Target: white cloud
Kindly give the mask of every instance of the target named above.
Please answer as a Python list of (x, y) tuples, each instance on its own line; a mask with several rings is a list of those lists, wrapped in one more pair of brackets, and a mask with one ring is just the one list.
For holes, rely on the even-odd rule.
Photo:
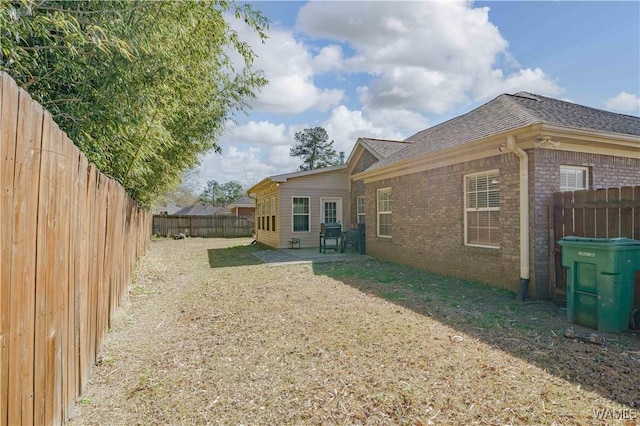
[(548, 78), (540, 68), (534, 69), (522, 69), (505, 77), (501, 70), (494, 70), (487, 80), (474, 91), (477, 98), (483, 99), (496, 96), (502, 93), (515, 93), (521, 91), (525, 91), (542, 95), (554, 97), (562, 93), (563, 89), (555, 82)]
[(373, 123), (364, 117), (361, 111), (352, 111), (342, 105), (333, 109), (329, 117), (323, 122), (323, 126), (327, 132), (330, 139), (334, 141), (334, 148), (337, 152), (343, 151), (347, 157), (352, 149), (358, 137), (367, 136), (379, 136), (385, 130), (378, 127)]
[(413, 111), (398, 108), (388, 110), (380, 109), (370, 110), (364, 109), (371, 121), (380, 125), (384, 128), (386, 133), (380, 137), (395, 140), (402, 140), (409, 136), (430, 126), (429, 121), (423, 116)]
[(618, 111), (635, 113), (636, 114), (640, 114), (640, 98), (637, 96), (623, 91), (614, 97), (607, 100), (605, 104), (606, 108), (610, 110)]
[(314, 70), (318, 73), (322, 73), (334, 70), (340, 70), (343, 66), (343, 52), (341, 47), (337, 45), (329, 45), (323, 47), (318, 54), (313, 59), (313, 64)]
[(296, 170), (299, 164), (298, 160), (289, 156), (289, 145), (281, 145), (268, 148), (263, 148), (255, 146), (250, 146), (245, 149), (241, 149), (235, 146), (230, 146), (220, 154), (210, 153), (203, 158), (197, 174), (198, 180), (196, 184), (203, 187), (208, 180), (215, 180), (221, 183), (236, 181), (245, 186), (255, 183), (267, 176), (294, 171)]
[(252, 68), (264, 71), (264, 77), (268, 80), (268, 84), (261, 88), (256, 98), (250, 102), (253, 109), (270, 113), (285, 114), (297, 114), (311, 109), (325, 111), (339, 103), (344, 95), (344, 91), (340, 89), (321, 89), (314, 82), (314, 64), (327, 70), (340, 65), (339, 52), (334, 48), (324, 49), (320, 51), (318, 58), (314, 58), (309, 49), (303, 42), (296, 40), (292, 32), (277, 27), (266, 32), (269, 37), (265, 43), (261, 43), (256, 34), (250, 31), (247, 26), (233, 21), (241, 39), (246, 41), (251, 45), (256, 57)]
[(342, 105), (333, 109), (330, 115), (322, 124), (328, 134), (330, 139), (334, 141), (334, 147), (338, 152), (343, 151), (348, 156), (359, 137), (367, 137), (398, 140), (402, 140), (414, 133), (427, 127), (428, 123), (425, 118), (418, 114), (407, 110), (380, 110), (368, 111), (350, 110)]
[(242, 125), (237, 125), (233, 123), (229, 123), (226, 127), (225, 133), (220, 140), (220, 144), (228, 144), (232, 145), (243, 144), (277, 145), (287, 143), (288, 139), (286, 132), (286, 126), (283, 124), (276, 124), (265, 121), (256, 122), (251, 120), (249, 123)]
[[(288, 126), (264, 121), (257, 122), (252, 121), (243, 125), (229, 123), (224, 136), (218, 141), (222, 149), (222, 153), (210, 153), (202, 158), (201, 165), (198, 169), (196, 186), (204, 187), (205, 183), (211, 179), (222, 183), (234, 180), (246, 186), (255, 183), (267, 176), (297, 171), (301, 159), (290, 156), (290, 148), (295, 144), (295, 132), (314, 126), (304, 123), (292, 124)], [(369, 137), (401, 140), (414, 133), (427, 127), (427, 120), (419, 114), (406, 110), (350, 110), (344, 104), (332, 109), (330, 114), (320, 125), (324, 127), (337, 152), (343, 151), (347, 157), (359, 137)]]
[(297, 28), (314, 37), (335, 40), (351, 47), (355, 53), (342, 59), (345, 70), (352, 72), (367, 72), (373, 77), (370, 86), (360, 90), (360, 101), (369, 109), (410, 109), (431, 113), (443, 114), (462, 104), (483, 99), (505, 92), (528, 90), (547, 95), (554, 95), (561, 92), (559, 85), (538, 69), (523, 69), (505, 76), (502, 70), (494, 68), (501, 57), (508, 66), (518, 66), (517, 60), (508, 53), (508, 44), (495, 25), (489, 21), (488, 8), (474, 8), (472, 2), (404, 2), (401, 7), (392, 2), (332, 2), (329, 8), (324, 2), (309, 2), (302, 7), (298, 15)]

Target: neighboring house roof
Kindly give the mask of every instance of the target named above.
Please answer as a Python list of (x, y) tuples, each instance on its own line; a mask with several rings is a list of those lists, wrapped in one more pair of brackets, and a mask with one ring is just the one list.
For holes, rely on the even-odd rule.
[(573, 128), (611, 133), (640, 136), (640, 117), (614, 113), (525, 92), (520, 92), (513, 95), (504, 94), (467, 113), (430, 128), (419, 132), (404, 141), (410, 143), (403, 149), (381, 160), (370, 167), (371, 169), (407, 159), (455, 147), (469, 142), (533, 124), (540, 123)]
[(161, 212), (167, 212), (167, 215), (172, 215), (183, 208), (183, 206), (174, 204), (172, 203), (164, 203), (157, 206), (155, 210), (159, 210)]
[(227, 206), (230, 208), (238, 208), (249, 207), (247, 208), (255, 207), (255, 200), (247, 196), (242, 196), (234, 201)]
[(211, 215), (229, 213), (229, 210), (225, 207), (217, 207), (209, 205), (198, 204), (198, 205), (188, 207), (181, 209), (173, 215), (185, 215), (192, 216), (197, 215), (201, 216), (206, 215)]

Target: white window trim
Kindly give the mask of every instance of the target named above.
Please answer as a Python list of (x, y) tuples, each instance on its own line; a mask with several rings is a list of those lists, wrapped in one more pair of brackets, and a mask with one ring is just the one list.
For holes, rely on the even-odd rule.
[[(574, 191), (586, 189), (589, 189), (589, 167), (582, 166), (560, 165), (560, 191), (563, 192)], [(562, 170), (583, 171), (585, 172), (585, 188), (572, 188), (570, 189), (566, 187), (563, 190), (562, 183)]]
[[(377, 220), (376, 226), (377, 230), (376, 231), (377, 237), (384, 238), (392, 238), (392, 235), (382, 235), (380, 232), (380, 214), (388, 215), (392, 216), (391, 197), (391, 187), (386, 187), (377, 189), (376, 194), (376, 214)], [(380, 211), (380, 193), (383, 191), (389, 191), (390, 205), (390, 210), (386, 211)]]
[[(474, 244), (468, 243), (468, 211), (500, 211), (500, 207), (493, 207), (471, 208), (467, 206), (468, 197), (467, 196), (467, 179), (472, 177), (486, 175), (497, 175), (499, 181), (499, 170), (495, 169), (476, 173), (466, 174), (463, 177), (463, 187), (464, 209), (464, 240), (465, 246), (495, 249), (499, 249), (500, 245)], [(500, 189), (497, 190), (500, 196)]]
[[(311, 231), (311, 197), (309, 196), (292, 196), (291, 199), (291, 219), (292, 217), (291, 226), (291, 231), (294, 233), (310, 233)], [(294, 199), (296, 199), (297, 198), (305, 198), (309, 200), (308, 204), (309, 210), (307, 214), (309, 217), (309, 226), (307, 231), (298, 231), (294, 230), (294, 217), (297, 215), (303, 215), (294, 213)]]
[[(359, 223), (365, 223), (366, 218), (366, 214), (365, 197), (364, 195), (360, 196), (356, 196), (356, 222)], [(360, 201), (362, 201), (363, 212), (361, 214), (359, 210), (360, 205)], [(360, 217), (364, 218), (361, 222)]]

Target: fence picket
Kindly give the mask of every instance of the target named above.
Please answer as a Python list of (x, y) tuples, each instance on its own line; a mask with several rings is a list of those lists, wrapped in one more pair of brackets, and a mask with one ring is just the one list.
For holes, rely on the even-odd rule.
[[(633, 239), (633, 208), (629, 206), (623, 206), (620, 210), (620, 235), (623, 236), (631, 235)], [(633, 187), (624, 187), (620, 189), (620, 199), (621, 203), (627, 204), (627, 202), (632, 202), (634, 194)]]
[(633, 209), (634, 224), (633, 227), (633, 236), (632, 238), (640, 240), (640, 186), (636, 186), (634, 189), (634, 204), (636, 205)]
[(595, 229), (595, 238), (607, 238), (607, 211), (606, 207), (607, 197), (607, 189), (599, 189), (595, 191), (596, 210), (595, 211), (596, 222)]
[(11, 243), (13, 219), (13, 179), (15, 164), (16, 134), (17, 130), (16, 126), (18, 111), (18, 94), (14, 81), (3, 78), (1, 98), (2, 110), (0, 114), (0, 228), (0, 248), (2, 257), (0, 263), (0, 417), (0, 422), (6, 422), (9, 411), (8, 404), (12, 401), (8, 398), (13, 398), (9, 389), (9, 344), (8, 338), (11, 328), (10, 318), (11, 280), (11, 264), (12, 250)]
[(34, 361), (33, 335), (34, 331), (35, 261), (37, 218), (37, 187), (39, 171), (40, 139), (42, 113), (33, 107), (33, 102), (26, 92), (21, 92), (19, 98), (19, 107), (16, 150), (16, 163), (13, 186), (13, 222), (11, 274), (12, 291), (11, 318), (12, 339), (9, 344), (11, 352), (9, 363), (9, 384), (11, 399), (8, 404), (8, 424), (33, 424), (33, 371), (31, 367)]
[(620, 192), (618, 188), (611, 188), (607, 190), (607, 204), (613, 206), (606, 209), (607, 213), (607, 238), (613, 238), (620, 237), (620, 208), (617, 204), (620, 200)]

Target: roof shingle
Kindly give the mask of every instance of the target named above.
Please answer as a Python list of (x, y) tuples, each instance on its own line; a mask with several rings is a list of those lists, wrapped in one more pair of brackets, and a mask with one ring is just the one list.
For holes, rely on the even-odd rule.
[(512, 95), (504, 94), (467, 113), (430, 128), (421, 131), (406, 139), (410, 144), (393, 154), (382, 159), (370, 168), (374, 168), (415, 157), (447, 149), (499, 133), (537, 123), (544, 123), (581, 129), (640, 136), (640, 117), (614, 113), (525, 92), (520, 92)]

